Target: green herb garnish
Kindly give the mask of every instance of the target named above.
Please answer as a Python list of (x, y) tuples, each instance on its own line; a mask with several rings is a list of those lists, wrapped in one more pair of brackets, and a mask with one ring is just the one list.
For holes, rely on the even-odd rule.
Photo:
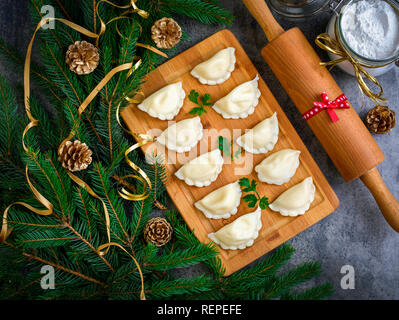
[(253, 192), (255, 193), (248, 194), (243, 197), (243, 200), (248, 203), (248, 207), (252, 208), (256, 206), (259, 201), (259, 206), (262, 210), (266, 209), (269, 205), (268, 198), (264, 196), (262, 198), (259, 194), (256, 189), (257, 185), (257, 181), (252, 179), (251, 183), (248, 178), (243, 178), (239, 180), (239, 184), (242, 188), (243, 187), (242, 191), (247, 193), (248, 192)]
[(206, 93), (205, 95), (200, 98), (200, 102), (198, 101), (199, 99), (199, 93), (193, 89), (190, 93), (188, 97), (190, 101), (198, 105), (198, 107), (194, 107), (189, 113), (193, 115), (196, 115), (201, 116), (204, 112), (206, 113), (207, 112), (205, 108), (205, 107), (210, 106), (213, 104), (210, 100), (211, 98), (210, 94)]
[(233, 144), (233, 142), (222, 136), (219, 136), (218, 139), (218, 146), (219, 150), (221, 150), (224, 155), (230, 157), (233, 162), (235, 158), (236, 159), (239, 158), (240, 154), (241, 156), (242, 150), (240, 146), (234, 153)]

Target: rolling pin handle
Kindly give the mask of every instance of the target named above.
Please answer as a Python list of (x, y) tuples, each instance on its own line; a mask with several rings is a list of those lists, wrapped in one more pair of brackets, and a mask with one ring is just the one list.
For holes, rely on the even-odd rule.
[(273, 16), (267, 5), (264, 0), (242, 0), (242, 1), (252, 15), (261, 27), (265, 34), (269, 42), (276, 38), (284, 33), (284, 29), (280, 26)]
[(386, 220), (395, 231), (399, 233), (399, 203), (387, 187), (384, 182), (377, 168), (373, 168), (360, 177), (362, 181), (371, 192), (379, 207), (382, 213)]

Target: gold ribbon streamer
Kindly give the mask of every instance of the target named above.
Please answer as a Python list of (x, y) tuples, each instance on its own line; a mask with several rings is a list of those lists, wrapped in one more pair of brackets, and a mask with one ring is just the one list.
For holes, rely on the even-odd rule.
[[(133, 62), (124, 64), (114, 68), (103, 78), (86, 98), (82, 103), (78, 109), (78, 114), (81, 115), (92, 101), (110, 80), (114, 75), (122, 71), (131, 69), (135, 70), (139, 67), (141, 63), (141, 58), (138, 62), (134, 63)], [(102, 199), (82, 180), (75, 175), (68, 171), (67, 172), (72, 180), (80, 186), (86, 189), (87, 192), (92, 196), (98, 199), (102, 202), (104, 210), (106, 221), (106, 226), (108, 239), (109, 244), (111, 240), (110, 233), (110, 222), (109, 213), (107, 209), (106, 205)], [(58, 149), (58, 152), (65, 143), (73, 138), (75, 134), (73, 129), (68, 136), (63, 140)], [(103, 255), (107, 253), (108, 249), (105, 252), (99, 252)]]
[[(24, 98), (25, 110), (29, 120), (30, 121), (23, 131), (22, 140), (22, 144), (25, 152), (35, 157), (36, 155), (31, 153), (25, 143), (25, 136), (30, 129), (37, 126), (39, 121), (33, 117), (30, 108), (30, 64), (33, 44), (38, 30), (44, 25), (50, 21), (58, 21), (87, 36), (96, 39), (97, 44), (100, 36), (105, 30), (105, 24), (99, 16), (101, 23), (101, 30), (99, 34), (94, 33), (68, 20), (57, 18), (50, 18), (42, 19), (38, 24), (29, 43), (25, 60), (24, 71)], [(0, 242), (4, 242), (13, 230), (8, 228), (7, 217), (9, 210), (15, 205), (21, 205), (33, 212), (37, 214), (45, 216), (53, 214), (53, 204), (49, 201), (34, 187), (29, 178), (29, 173), (28, 166), (26, 166), (26, 178), (29, 186), (35, 197), (46, 209), (40, 210), (26, 203), (18, 201), (11, 204), (7, 207), (3, 213), (2, 226), (0, 232)], [(99, 246), (97, 250), (100, 255), (105, 255), (111, 246), (117, 246), (127, 253), (133, 260), (137, 267), (141, 278), (141, 291), (140, 298), (145, 301), (144, 284), (143, 274), (137, 260), (121, 246), (117, 243), (111, 242), (110, 229), (110, 219), (108, 210), (104, 201), (92, 190), (88, 184), (67, 170), (68, 174), (73, 181), (88, 192), (92, 196), (101, 201), (103, 206), (106, 222), (108, 243)], [(142, 61), (138, 57), (134, 57), (132, 62), (121, 65), (111, 70), (100, 82), (83, 102), (78, 109), (79, 115), (83, 113), (86, 108), (90, 103), (114, 75), (119, 72), (130, 69), (127, 78), (140, 66)], [(128, 149), (125, 153), (126, 160), (131, 167), (141, 174), (144, 178), (134, 175), (129, 175), (125, 177), (132, 177), (138, 179), (144, 183), (144, 192), (140, 195), (135, 195), (131, 194), (124, 189), (119, 194), (126, 199), (142, 199), (148, 196), (145, 185), (145, 180), (151, 189), (151, 182), (146, 174), (128, 158), (128, 154), (140, 146), (144, 144), (144, 140)], [(136, 13), (147, 19), (148, 13), (138, 8), (135, 4), (136, 0), (131, 0), (131, 5)], [(75, 135), (74, 128), (59, 146), (58, 150), (69, 140)], [(152, 47), (140, 44), (141, 46), (154, 51)], [(106, 0), (103, 0), (103, 2), (112, 3)], [(160, 54), (164, 54), (158, 50)]]
[(33, 212), (40, 215), (45, 216), (51, 215), (53, 212), (53, 207), (52, 203), (48, 201), (45, 197), (40, 194), (30, 181), (29, 176), (28, 166), (27, 165), (25, 171), (27, 182), (35, 197), (43, 206), (48, 208), (44, 210), (40, 210), (26, 203), (22, 202), (15, 202), (11, 204), (7, 207), (3, 213), (3, 220), (2, 227), (0, 233), (0, 243), (3, 243), (8, 237), (13, 229), (8, 229), (8, 225), (7, 220), (8, 211), (15, 205), (21, 205)]
[[(25, 143), (25, 136), (30, 129), (38, 125), (39, 121), (33, 117), (30, 108), (30, 65), (33, 43), (38, 30), (44, 25), (51, 21), (59, 21), (81, 33), (89, 37), (96, 38), (98, 37), (98, 35), (74, 23), (64, 19), (58, 18), (45, 18), (38, 23), (28, 46), (24, 68), (24, 104), (26, 113), (30, 122), (28, 124), (24, 129), (22, 136), (22, 144), (25, 151), (32, 156), (35, 157), (36, 155), (31, 153)], [(26, 168), (26, 176), (27, 182), (36, 199), (44, 206), (48, 209), (40, 210), (24, 202), (14, 202), (7, 207), (3, 213), (3, 219), (2, 228), (0, 232), (0, 242), (4, 242), (11, 233), (11, 229), (8, 229), (7, 218), (8, 213), (11, 207), (18, 204), (23, 206), (33, 212), (40, 215), (51, 215), (53, 212), (53, 205), (34, 187), (29, 178), (29, 170), (27, 165)]]
[[(114, 7), (121, 9), (128, 9), (132, 7), (134, 9), (127, 11), (128, 12), (122, 14), (122, 16), (127, 13), (132, 12), (139, 14), (139, 15), (145, 19), (147, 19), (149, 15), (148, 12), (145, 11), (138, 8), (135, 3), (138, 0), (130, 0), (130, 3), (126, 5), (121, 6), (114, 3), (108, 0), (102, 0), (97, 3), (96, 8), (96, 14), (100, 21), (100, 31), (98, 35), (98, 37), (96, 41), (96, 45), (98, 48), (98, 45), (99, 37), (106, 32), (106, 24), (102, 19), (100, 15), (98, 10), (99, 6), (102, 2), (106, 3)], [(120, 19), (122, 17), (116, 17), (118, 18), (114, 18), (107, 22), (107, 24), (113, 21)]]
[(31, 59), (32, 49), (36, 34), (41, 27), (47, 23), (51, 21), (57, 21), (61, 22), (75, 30), (89, 37), (97, 39), (98, 35), (70, 21), (64, 19), (58, 18), (45, 18), (40, 21), (37, 26), (29, 43), (25, 60), (24, 73), (24, 98), (25, 110), (30, 122), (25, 128), (23, 133), (22, 140), (23, 147), (25, 151), (29, 154), (28, 149), (25, 144), (25, 136), (29, 129), (38, 125), (38, 120), (33, 117), (30, 110), (30, 65)]
[(114, 246), (118, 247), (124, 251), (125, 253), (129, 255), (136, 265), (140, 275), (141, 281), (141, 286), (140, 299), (142, 300), (146, 300), (144, 288), (144, 279), (140, 266), (137, 261), (123, 246), (119, 244), (114, 242), (109, 242), (111, 243), (104, 244), (98, 247), (98, 252), (102, 252), (100, 251), (104, 249), (109, 249), (109, 247)]
[[(73, 174), (68, 170), (66, 171), (72, 180), (81, 187), (85, 189), (90, 195), (99, 200), (100, 200), (103, 206), (105, 218), (106, 220), (106, 226), (108, 242), (109, 243), (111, 242), (110, 227), (110, 218), (108, 210), (105, 203), (91, 188), (88, 184), (75, 175)], [(104, 251), (99, 250), (101, 249), (97, 249), (100, 255), (104, 255), (108, 252), (108, 248)]]
[[(141, 175), (141, 177), (136, 175), (128, 175), (120, 178), (122, 179), (129, 178), (139, 179), (144, 185), (144, 191), (140, 194), (133, 194), (123, 188), (118, 192), (121, 197), (127, 200), (134, 201), (138, 201), (143, 200), (149, 196), (149, 193), (146, 189), (145, 181), (150, 189), (152, 189), (152, 185), (150, 180), (145, 172), (138, 166), (134, 162), (129, 159), (128, 155), (135, 150), (140, 147), (150, 142), (154, 142), (154, 138), (149, 135), (141, 134), (136, 134), (125, 128), (122, 124), (119, 116), (121, 103), (119, 103), (116, 109), (116, 118), (117, 122), (122, 129), (129, 134), (130, 134), (136, 139), (144, 139), (139, 142), (128, 148), (125, 152), (125, 159), (127, 163), (130, 167)], [(133, 100), (127, 97), (128, 101), (132, 101)]]
[(159, 50), (149, 45), (145, 44), (144, 44), (137, 42), (136, 44), (137, 46), (145, 48), (152, 51), (157, 54), (162, 56), (166, 58), (168, 58), (168, 56), (166, 54)]
[[(339, 59), (327, 62), (322, 62), (321, 65), (324, 66), (329, 66), (330, 70), (338, 64), (344, 61), (347, 61), (352, 64), (355, 74), (359, 88), (362, 92), (363, 102), (362, 107), (364, 104), (364, 94), (376, 103), (381, 102), (387, 102), (387, 99), (382, 97), (383, 93), (383, 89), (379, 81), (366, 70), (363, 68), (378, 68), (383, 66), (374, 66), (363, 64), (356, 60), (344, 47), (340, 41), (338, 35), (337, 30), (337, 26), (335, 26), (335, 35), (336, 39), (331, 38), (331, 37), (328, 33), (324, 33), (317, 36), (315, 42), (320, 48), (330, 53), (341, 57)], [(376, 85), (379, 89), (378, 93), (373, 92), (368, 86), (364, 80), (363, 76)]]
[[(104, 34), (106, 30), (106, 25), (107, 25), (115, 21), (123, 19), (133, 19), (130, 17), (126, 16), (126, 14), (134, 12), (138, 12), (134, 10), (128, 10), (122, 13), (120, 16), (113, 18), (106, 23), (105, 24), (98, 12), (98, 8), (100, 3), (103, 2), (107, 3), (113, 6), (118, 8), (125, 9), (129, 7), (129, 5), (125, 6), (120, 6), (116, 5), (109, 1), (105, 0), (103, 0), (98, 3), (96, 7), (96, 14), (98, 17), (100, 21), (100, 25), (101, 25), (97, 40), (96, 41), (96, 45), (98, 48), (98, 43), (100, 36)], [(153, 52), (166, 58), (168, 58), (167, 54), (154, 47), (150, 45), (144, 44), (137, 42), (136, 44), (137, 46), (145, 48)], [(116, 30), (120, 37), (123, 38), (127, 39), (120, 31), (117, 23), (116, 25)], [(140, 29), (140, 35), (142, 32), (142, 28), (140, 24), (138, 24), (138, 25)]]
[[(32, 116), (30, 109), (30, 64), (33, 44), (36, 35), (38, 31), (42, 26), (51, 21), (57, 21), (61, 22), (84, 35), (96, 39), (97, 44), (99, 38), (105, 31), (105, 25), (100, 16), (101, 25), (101, 29), (99, 34), (94, 33), (70, 21), (59, 18), (46, 18), (41, 20), (38, 24), (29, 43), (25, 60), (24, 73), (24, 98), (25, 110), (29, 120), (30, 121), (23, 131), (22, 140), (24, 151), (33, 156), (37, 155), (30, 153), (25, 141), (25, 136), (30, 129), (38, 125), (39, 121)], [(5, 210), (3, 214), (3, 221), (0, 233), (0, 242), (4, 242), (11, 233), (11, 229), (8, 229), (7, 218), (8, 213), (11, 207), (15, 205), (21, 205), (35, 213), (44, 216), (53, 214), (53, 206), (32, 184), (29, 178), (29, 173), (28, 166), (26, 166), (26, 178), (29, 186), (35, 197), (46, 209), (40, 210), (24, 202), (16, 202), (9, 205)], [(100, 255), (105, 255), (108, 251), (110, 246), (117, 246), (127, 253), (134, 261), (139, 271), (141, 279), (141, 290), (140, 299), (145, 300), (143, 275), (139, 265), (135, 258), (130, 254), (119, 244), (111, 242), (110, 229), (110, 219), (108, 210), (104, 201), (92, 190), (88, 184), (67, 170), (68, 174), (73, 181), (83, 188), (92, 196), (98, 199), (102, 202), (105, 214), (108, 243), (102, 245), (97, 248)], [(86, 108), (90, 103), (114, 75), (119, 72), (130, 69), (127, 78), (139, 67), (142, 61), (138, 57), (134, 57), (132, 62), (121, 65), (111, 70), (100, 82), (83, 102), (78, 109), (79, 115), (83, 113)], [(136, 165), (128, 158), (128, 154), (148, 141), (153, 138), (143, 135), (137, 135), (147, 139), (129, 148), (125, 153), (126, 160), (130, 166), (143, 176), (130, 175), (126, 176), (138, 179), (144, 183), (145, 180), (151, 189), (151, 182), (145, 172)], [(126, 199), (140, 199), (147, 197), (148, 193), (145, 187), (142, 195), (132, 195), (124, 189), (119, 194)], [(148, 13), (138, 8), (135, 4), (136, 0), (131, 0), (130, 4), (133, 8), (133, 12), (136, 12), (144, 18), (148, 18)], [(59, 146), (58, 150), (75, 135), (74, 128)], [(148, 49), (167, 57), (167, 56), (160, 51), (148, 45), (138, 44), (137, 45)], [(118, 6), (107, 0), (102, 1), (120, 8), (124, 7)]]

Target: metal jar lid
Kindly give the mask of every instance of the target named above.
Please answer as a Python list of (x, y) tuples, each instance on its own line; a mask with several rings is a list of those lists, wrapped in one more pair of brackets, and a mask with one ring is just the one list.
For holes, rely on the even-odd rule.
[(288, 19), (297, 20), (305, 19), (316, 15), (323, 12), (336, 11), (337, 7), (344, 1), (342, 0), (282, 0), (268, 0), (269, 5), (272, 10), (278, 14)]

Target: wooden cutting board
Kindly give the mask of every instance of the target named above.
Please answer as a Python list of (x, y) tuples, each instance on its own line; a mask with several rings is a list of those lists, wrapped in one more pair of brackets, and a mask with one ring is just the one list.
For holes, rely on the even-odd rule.
[[(336, 209), (339, 204), (338, 198), (310, 154), (262, 78), (259, 78), (259, 86), (261, 97), (254, 113), (244, 120), (225, 119), (211, 108), (201, 116), (202, 127), (209, 130), (197, 146), (189, 152), (181, 154), (166, 150), (157, 142), (142, 146), (143, 151), (150, 154), (156, 150), (158, 154), (163, 153), (169, 176), (166, 188), (172, 200), (188, 225), (200, 241), (209, 242), (208, 234), (218, 230), (243, 214), (254, 211), (242, 200), (237, 214), (228, 219), (213, 220), (206, 218), (193, 204), (215, 189), (244, 177), (251, 179), (258, 179), (253, 168), (267, 156), (281, 149), (290, 148), (301, 151), (300, 164), (293, 178), (282, 186), (270, 185), (260, 182), (258, 186), (259, 193), (268, 197), (270, 203), (284, 191), (307, 177), (312, 176), (316, 187), (315, 198), (310, 208), (303, 216), (293, 217), (285, 217), (268, 209), (262, 211), (262, 228), (253, 246), (242, 250), (224, 250), (219, 247), (220, 257), (226, 268), (226, 275), (233, 273), (286, 241), (325, 217)], [(188, 113), (195, 105), (186, 97), (193, 88), (202, 95), (209, 92), (213, 102), (223, 97), (239, 84), (253, 79), (259, 73), (256, 69), (234, 35), (229, 30), (222, 30), (168, 61), (149, 74), (142, 89), (146, 97), (169, 83), (182, 81), (186, 96), (183, 107), (174, 119), (176, 122), (193, 116)], [(273, 150), (267, 154), (255, 155), (243, 152), (241, 157), (232, 162), (226, 157), (223, 169), (216, 181), (207, 187), (200, 188), (189, 186), (177, 178), (174, 174), (183, 164), (201, 154), (217, 148), (219, 135), (234, 139), (266, 118), (271, 116), (276, 111), (279, 123), (279, 139)], [(189, 74), (192, 68), (225, 47), (234, 47), (236, 51), (236, 66), (229, 79), (222, 84), (214, 86), (204, 85)], [(122, 117), (130, 130), (136, 133), (151, 133), (157, 135), (168, 127), (168, 122), (153, 118), (133, 105), (129, 105), (122, 111)], [(238, 147), (234, 142), (234, 149)]]

